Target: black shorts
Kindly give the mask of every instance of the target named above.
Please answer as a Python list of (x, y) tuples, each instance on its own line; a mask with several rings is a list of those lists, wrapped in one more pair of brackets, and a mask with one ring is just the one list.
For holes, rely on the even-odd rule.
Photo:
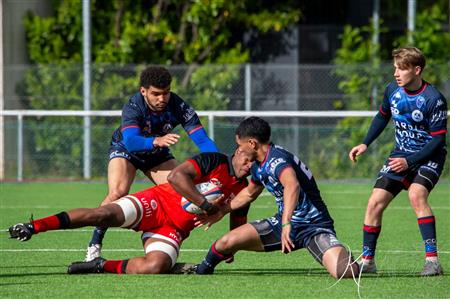
[(126, 159), (133, 164), (135, 168), (145, 172), (169, 160), (174, 159), (174, 157), (168, 148), (161, 148), (157, 149), (152, 152), (139, 153), (135, 154), (129, 152), (123, 145), (116, 143), (110, 146), (109, 153), (109, 160), (116, 158), (122, 158)]
[(405, 171), (398, 173), (392, 171), (388, 165), (389, 161), (388, 158), (379, 173), (374, 188), (378, 188), (383, 189), (389, 192), (395, 197), (402, 189), (407, 190), (412, 183), (416, 183), (422, 185), (430, 192), (437, 183), (442, 172), (444, 165), (446, 156), (446, 152), (441, 152), (425, 163), (414, 165)]
[[(290, 236), (295, 246), (293, 249), (294, 251), (303, 248), (307, 248), (308, 250), (319, 263), (322, 263), (323, 253), (330, 248), (343, 245), (337, 240), (332, 223), (325, 223), (323, 224), (318, 224), (298, 225), (292, 224), (291, 236)], [(276, 216), (256, 221), (249, 223), (255, 228), (259, 235), (265, 251), (269, 252), (277, 250), (281, 250), (281, 232), (282, 230), (280, 218)]]

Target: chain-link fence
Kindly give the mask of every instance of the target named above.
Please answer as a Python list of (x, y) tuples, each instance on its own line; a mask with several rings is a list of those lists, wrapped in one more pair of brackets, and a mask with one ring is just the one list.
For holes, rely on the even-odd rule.
[[(337, 66), (331, 65), (211, 65), (207, 66), (184, 66), (168, 67), (174, 78), (172, 89), (198, 111), (235, 110), (280, 112), (266, 118), (273, 127), (273, 141), (296, 153), (310, 166), (318, 178), (348, 178), (373, 177), (392, 146), (393, 132), (386, 132), (374, 146), (369, 155), (355, 168), (348, 162), (347, 151), (362, 140), (371, 118), (314, 117), (310, 116), (295, 117), (285, 115), (280, 111), (336, 111), (350, 107), (348, 95), (341, 91), (340, 85), (346, 79), (336, 74)], [(83, 118), (78, 116), (25, 116), (19, 122), (17, 117), (9, 116), (3, 118), (3, 154), (4, 178), (14, 180), (20, 172), (23, 179), (60, 178), (78, 179), (83, 177)], [(82, 90), (82, 65), (54, 66), (17, 66), (4, 68), (8, 86), (5, 90), (5, 109), (82, 110), (83, 105)], [(139, 73), (145, 66), (92, 65), (91, 109), (119, 111), (130, 96), (138, 90)], [(120, 125), (120, 116), (96, 116), (91, 118), (90, 166), (92, 178), (104, 178), (107, 170), (108, 150), (111, 134)], [(202, 117), (202, 121), (209, 132), (213, 132), (215, 140), (223, 152), (230, 153), (234, 150), (234, 129), (242, 117), (214, 117), (214, 123), (210, 124), (211, 118)], [(181, 161), (199, 151), (184, 134), (182, 141), (172, 148), (174, 155)], [(377, 98), (372, 98), (370, 93), (362, 95), (361, 101), (366, 101), (370, 110), (372, 101), (380, 102), (384, 86), (379, 86)], [(448, 98), (450, 94), (450, 84), (447, 76), (441, 79), (439, 89)], [(385, 65), (382, 74), (390, 74), (391, 66)], [(384, 75), (389, 82), (392, 76)], [(184, 133), (179, 127), (176, 132)]]

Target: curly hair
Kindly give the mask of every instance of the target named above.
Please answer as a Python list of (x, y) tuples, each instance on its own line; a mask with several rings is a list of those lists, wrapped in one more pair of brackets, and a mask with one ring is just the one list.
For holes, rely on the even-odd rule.
[(142, 71), (142, 72), (140, 76), (140, 86), (145, 88), (149, 88), (151, 86), (158, 88), (166, 88), (170, 86), (172, 80), (172, 76), (171, 75), (167, 69), (163, 67), (149, 67)]

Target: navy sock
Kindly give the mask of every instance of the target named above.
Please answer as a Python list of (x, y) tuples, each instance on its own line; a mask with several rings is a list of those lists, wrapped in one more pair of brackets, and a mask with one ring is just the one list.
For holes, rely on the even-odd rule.
[(93, 244), (102, 244), (103, 239), (105, 234), (107, 230), (107, 228), (99, 227), (95, 227), (95, 228), (93, 232), (92, 238), (89, 244), (90, 247)]
[(198, 274), (211, 274), (214, 272), (214, 268), (222, 261), (227, 259), (231, 257), (233, 255), (226, 255), (218, 252), (215, 248), (215, 246), (216, 242), (214, 242), (211, 247), (201, 264), (199, 264), (196, 270), (197, 275)]
[(363, 253), (362, 258), (372, 260), (375, 256), (375, 252), (376, 248), (377, 240), (380, 234), (381, 228), (381, 226), (372, 226), (364, 225), (363, 230)]
[(433, 216), (428, 216), (424, 217), (418, 218), (418, 223), (419, 227), (425, 246), (425, 251), (426, 257), (438, 257), (437, 248), (436, 234), (435, 217)]

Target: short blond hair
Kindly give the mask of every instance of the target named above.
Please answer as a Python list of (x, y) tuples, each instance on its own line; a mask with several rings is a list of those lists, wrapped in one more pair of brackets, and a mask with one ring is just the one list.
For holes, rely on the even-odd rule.
[(395, 49), (392, 52), (392, 56), (395, 62), (399, 68), (404, 69), (413, 67), (418, 66), (423, 70), (425, 66), (426, 62), (425, 56), (423, 54), (418, 48), (414, 47), (405, 47), (401, 48)]

